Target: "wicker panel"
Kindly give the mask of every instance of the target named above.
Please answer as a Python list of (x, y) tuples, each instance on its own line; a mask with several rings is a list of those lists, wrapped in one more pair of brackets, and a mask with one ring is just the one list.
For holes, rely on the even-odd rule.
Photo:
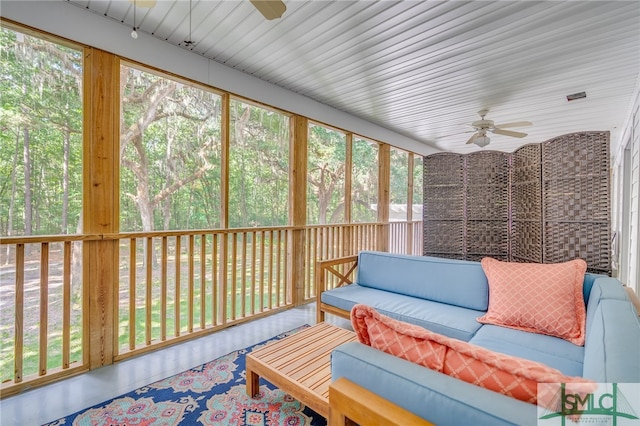
[(506, 256), (501, 255), (497, 254), (467, 254), (464, 258), (463, 260), (474, 261), (480, 262), (483, 258), (488, 257), (503, 261), (510, 261), (510, 259)]
[(540, 144), (531, 144), (520, 147), (512, 155), (513, 182), (516, 183), (536, 181), (540, 182), (541, 176), (541, 157), (542, 149)]
[(424, 233), (424, 254), (427, 255), (439, 253), (440, 254), (448, 254), (464, 256), (464, 221), (436, 221), (428, 220), (423, 223)]
[[(509, 154), (495, 151), (481, 151), (466, 155), (466, 220), (497, 220), (508, 221), (509, 215)], [(508, 224), (504, 222), (503, 227), (507, 228)]]
[(574, 178), (589, 175), (609, 175), (609, 132), (583, 132), (564, 135), (542, 143), (543, 155), (543, 179), (554, 178)]
[(587, 176), (580, 178), (569, 178), (549, 180), (544, 181), (544, 193), (545, 219), (549, 221), (555, 220), (564, 221), (572, 220), (583, 221), (609, 221), (609, 184), (608, 179), (598, 176)]
[(510, 244), (511, 248), (510, 254), (513, 261), (524, 262), (534, 262), (538, 263), (542, 262), (542, 222), (537, 221), (514, 221), (512, 224)]
[(609, 132), (586, 132), (561, 136), (540, 144), (524, 145), (511, 154), (489, 151), (476, 152), (465, 156), (457, 154), (437, 154), (424, 157), (424, 221), (425, 226), (424, 253), (435, 256), (479, 260), (485, 256), (521, 262), (560, 262), (579, 257), (586, 259), (590, 271), (611, 273), (610, 258)]
[(602, 272), (610, 274), (611, 270), (610, 248), (610, 234), (608, 224), (596, 223), (545, 223), (544, 263), (551, 263), (562, 262), (582, 257), (587, 263), (589, 271)]
[(444, 220), (448, 219), (459, 220), (464, 220), (464, 193), (462, 185), (425, 185), (423, 188), (423, 212), (424, 220)]
[(531, 181), (513, 184), (511, 188), (512, 192), (512, 207), (512, 220), (536, 220), (541, 221), (542, 215), (542, 197), (541, 180)]
[(466, 214), (467, 220), (500, 220), (504, 222), (503, 226), (507, 226), (509, 216), (508, 193), (508, 186), (504, 185), (500, 186), (492, 185), (475, 185), (473, 186), (468, 186), (466, 190), (467, 197), (466, 206)]
[(431, 185), (463, 185), (464, 171), (464, 158), (461, 154), (445, 153), (439, 153), (423, 157), (423, 175), (424, 187)]
[(424, 256), (453, 259), (460, 260), (467, 260), (467, 258), (465, 255), (461, 255), (448, 253), (424, 253)]
[(466, 181), (468, 186), (480, 184), (485, 185), (494, 185), (506, 188), (509, 182), (509, 154), (495, 151), (479, 151), (467, 155), (466, 162)]
[(564, 261), (578, 257), (586, 260), (590, 271), (611, 273), (610, 246), (609, 132), (585, 132), (566, 135), (542, 143), (542, 161), (544, 241), (543, 261), (547, 263)]
[(512, 222), (510, 244), (512, 261), (542, 262), (542, 186), (541, 175), (542, 149), (540, 144), (531, 144), (520, 147), (512, 155), (511, 215)]
[(504, 222), (496, 221), (467, 221), (466, 250), (468, 260), (472, 255), (489, 256), (506, 260), (508, 259), (509, 239), (509, 234), (508, 227)]

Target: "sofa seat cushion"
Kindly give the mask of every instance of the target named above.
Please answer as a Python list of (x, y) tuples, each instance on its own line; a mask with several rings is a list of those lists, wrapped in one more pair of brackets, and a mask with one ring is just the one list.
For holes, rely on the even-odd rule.
[[(560, 383), (586, 385), (583, 390), (591, 389), (593, 383), (580, 377), (570, 377), (555, 369), (538, 362), (493, 351), (480, 346), (447, 337), (415, 325), (400, 321), (381, 314), (371, 307), (358, 304), (351, 310), (351, 322), (360, 342), (377, 349), (478, 386), (492, 390), (532, 404), (541, 403), (546, 406), (553, 401), (553, 397), (559, 390)], [(537, 386), (542, 383), (546, 385), (544, 394), (539, 394)]]
[(524, 358), (544, 364), (556, 369), (569, 376), (583, 376), (583, 361), (585, 353), (585, 346), (577, 346), (561, 338), (522, 331), (504, 327), (491, 325), (484, 325), (473, 337), (469, 342), (488, 349), (505, 354)]
[(484, 312), (417, 298), (353, 284), (346, 286), (323, 292), (321, 296), (321, 301), (348, 312), (358, 303), (374, 307), (383, 314), (401, 321), (405, 321), (450, 337), (466, 341), (470, 339), (482, 325), (475, 319)]

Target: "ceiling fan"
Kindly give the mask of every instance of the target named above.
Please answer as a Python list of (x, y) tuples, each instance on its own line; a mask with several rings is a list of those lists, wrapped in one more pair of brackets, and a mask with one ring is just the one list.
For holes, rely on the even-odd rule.
[[(286, 10), (286, 6), (282, 0), (250, 0), (254, 6), (267, 20), (271, 20), (279, 18), (283, 15)], [(156, 4), (158, 0), (135, 0), (136, 6), (147, 8), (153, 8)], [(130, 0), (133, 4), (134, 0)]]
[(484, 119), (489, 112), (486, 108), (478, 112), (481, 118), (471, 123), (471, 126), (477, 130), (475, 132), (466, 143), (469, 144), (473, 143), (481, 147), (488, 145), (491, 139), (487, 136), (487, 132), (489, 132), (501, 135), (520, 138), (526, 137), (527, 133), (518, 132), (504, 129), (510, 127), (521, 127), (530, 126), (533, 124), (528, 121), (515, 122), (511, 123), (499, 124), (496, 125), (493, 120)]

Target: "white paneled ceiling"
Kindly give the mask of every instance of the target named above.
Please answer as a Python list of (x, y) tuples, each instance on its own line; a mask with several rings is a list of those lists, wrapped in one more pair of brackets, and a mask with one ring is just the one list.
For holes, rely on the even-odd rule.
[[(136, 7), (136, 27), (141, 31), (226, 65), (390, 129), (443, 151), (468, 152), (481, 148), (465, 144), (473, 132), (469, 124), (478, 119), (477, 110), (490, 109), (487, 118), (499, 123), (529, 120), (534, 126), (518, 129), (530, 135), (521, 139), (492, 134), (489, 149), (511, 151), (523, 144), (542, 141), (565, 133), (589, 130), (611, 130), (614, 142), (618, 138), (640, 75), (640, 1), (356, 1), (284, 0), (287, 8), (282, 18), (268, 21), (247, 0), (225, 1), (194, 0), (158, 0), (153, 8)], [(66, 0), (71, 3), (123, 24), (122, 31), (130, 31), (134, 24), (134, 2), (126, 0)], [(566, 96), (584, 90), (588, 98), (568, 102)]]

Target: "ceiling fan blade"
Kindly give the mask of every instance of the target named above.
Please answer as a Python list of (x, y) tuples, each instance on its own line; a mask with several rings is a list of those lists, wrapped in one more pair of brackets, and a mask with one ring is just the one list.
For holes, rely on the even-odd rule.
[(135, 0), (135, 3), (133, 0), (129, 0), (130, 3), (134, 3), (137, 7), (149, 8), (153, 8), (156, 4), (158, 0)]
[(516, 122), (501, 124), (494, 126), (497, 128), (519, 127), (533, 126), (533, 123), (528, 121), (522, 121), (520, 122)]
[(526, 137), (527, 133), (518, 132), (506, 130), (498, 129), (499, 128), (492, 130), (492, 133), (508, 136), (520, 138)]
[(466, 144), (470, 144), (474, 143), (474, 142), (478, 136), (478, 133), (474, 133), (466, 143)]
[(283, 15), (286, 10), (286, 5), (280, 0), (250, 0), (254, 6), (267, 20), (271, 20), (279, 18)]

